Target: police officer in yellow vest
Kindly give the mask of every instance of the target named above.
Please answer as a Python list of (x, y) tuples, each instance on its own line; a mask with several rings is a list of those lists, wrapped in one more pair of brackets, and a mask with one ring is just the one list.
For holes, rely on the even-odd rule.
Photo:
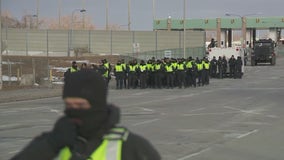
[(164, 70), (164, 66), (161, 60), (158, 59), (154, 64), (154, 74), (155, 88), (162, 88), (162, 82)]
[(79, 69), (77, 65), (77, 62), (75, 61), (73, 61), (71, 66), (64, 74), (64, 78), (66, 78), (72, 73), (79, 71)]
[(204, 86), (204, 63), (203, 65), (202, 60), (199, 60), (198, 56), (196, 59), (197, 70), (198, 76), (198, 86), (202, 86), (200, 85)]
[(50, 160), (56, 158), (60, 160), (145, 160), (160, 160), (161, 158), (159, 154), (150, 142), (140, 136), (133, 133), (122, 127), (117, 127), (120, 115), (118, 107), (107, 104), (107, 88), (104, 80), (101, 75), (88, 69), (87, 71), (80, 71), (70, 75), (70, 76), (65, 82), (63, 90), (63, 98), (65, 105), (64, 115), (58, 119), (51, 131), (46, 132), (32, 140), (26, 147), (10, 160)]
[(128, 89), (132, 88), (135, 89), (136, 87), (137, 75), (138, 69), (138, 65), (134, 62), (136, 61), (133, 60), (129, 61), (129, 63), (127, 67), (128, 79)]
[(104, 60), (103, 58), (102, 63), (104, 67), (105, 69), (106, 67), (106, 72), (104, 76), (106, 78), (107, 82), (107, 85), (111, 79), (111, 75), (110, 74), (112, 69), (110, 64), (105, 58)]
[(168, 59), (166, 59), (165, 69), (166, 83), (166, 88), (173, 88), (174, 86), (174, 67), (170, 60)]
[(124, 59), (121, 59), (121, 63), (124, 68), (125, 68), (124, 75), (123, 84), (125, 89), (127, 86), (127, 80), (128, 76), (127, 71), (127, 65)]
[(210, 62), (209, 61), (205, 56), (202, 61), (204, 68), (204, 72), (203, 70), (204, 74), (204, 83), (205, 85), (209, 85), (210, 73)]
[(116, 79), (116, 89), (121, 89), (123, 88), (123, 84), (124, 76), (126, 68), (125, 69), (123, 63), (122, 65), (120, 60), (119, 59), (118, 61), (114, 68), (114, 72)]
[(177, 68), (177, 83), (179, 88), (182, 88), (183, 85), (185, 89), (186, 86), (186, 80), (185, 82), (186, 74), (186, 66), (183, 59), (178, 59)]
[(147, 79), (148, 73), (147, 66), (144, 60), (141, 60), (139, 65), (138, 67), (138, 71), (139, 77), (140, 87), (141, 89), (145, 89), (147, 85)]

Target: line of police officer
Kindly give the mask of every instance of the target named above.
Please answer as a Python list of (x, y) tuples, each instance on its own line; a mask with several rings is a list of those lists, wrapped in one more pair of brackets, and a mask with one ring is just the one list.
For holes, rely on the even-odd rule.
[(200, 86), (209, 85), (209, 77), (210, 63), (206, 57), (201, 60), (197, 59), (194, 60), (191, 56), (187, 59), (180, 58), (178, 59), (171, 59), (167, 58), (155, 60), (155, 58), (150, 59), (146, 62), (142, 59), (139, 64), (136, 59), (131, 60), (127, 65), (123, 59), (118, 61), (114, 66), (113, 70), (116, 78), (116, 88), (119, 89), (128, 88), (128, 89), (132, 88), (134, 89), (138, 87), (142, 89), (147, 88), (172, 88), (176, 87), (183, 88)]
[[(239, 57), (236, 60), (232, 54), (232, 57), (227, 61), (226, 57), (221, 57), (217, 60), (215, 56), (210, 62), (205, 56), (203, 59), (189, 57), (188, 59), (180, 58), (177, 59), (173, 58), (155, 59), (154, 57), (146, 62), (142, 59), (139, 64), (136, 59), (128, 61), (128, 65), (123, 59), (117, 61), (117, 63), (113, 66), (105, 59), (101, 60), (101, 63), (97, 66), (92, 63), (91, 68), (102, 74), (108, 84), (111, 78), (111, 72), (113, 71), (115, 77), (116, 83), (116, 89), (130, 88), (134, 89), (139, 88), (143, 89), (148, 88), (172, 88), (176, 87), (181, 88), (194, 87), (208, 85), (211, 78), (223, 78), (227, 77), (232, 78), (242, 78), (242, 70), (241, 72), (242, 62), (241, 57)], [(69, 72), (75, 72), (78, 68), (76, 62), (72, 62), (72, 65)], [(227, 76), (227, 70), (229, 66), (229, 76)], [(80, 67), (83, 69), (86, 67)]]

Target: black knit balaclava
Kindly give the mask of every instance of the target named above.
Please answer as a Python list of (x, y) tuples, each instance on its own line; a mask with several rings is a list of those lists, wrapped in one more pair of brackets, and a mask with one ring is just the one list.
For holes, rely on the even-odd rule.
[(70, 118), (80, 120), (80, 122), (77, 126), (77, 131), (79, 135), (87, 139), (91, 138), (92, 136), (96, 135), (96, 133), (100, 131), (108, 117), (107, 102), (107, 89), (105, 81), (101, 75), (91, 70), (83, 70), (85, 71), (80, 71), (72, 73), (70, 75), (65, 81), (63, 92), (63, 99), (67, 97), (78, 97), (86, 99), (91, 104), (91, 108), (86, 110), (82, 109), (65, 109), (65, 115)]

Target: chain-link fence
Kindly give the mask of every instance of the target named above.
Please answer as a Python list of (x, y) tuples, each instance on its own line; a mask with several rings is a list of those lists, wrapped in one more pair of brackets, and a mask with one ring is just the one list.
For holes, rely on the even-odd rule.
[[(165, 57), (181, 58), (182, 57), (202, 57), (205, 52), (205, 31), (186, 31), (185, 43), (183, 42), (184, 36), (183, 31), (102, 31), (94, 30), (90, 31), (84, 30), (33, 30), (2, 28), (2, 67), (4, 84), (13, 84), (30, 85), (36, 83), (41, 84), (46, 81), (52, 81), (62, 76), (66, 66), (70, 66), (72, 60), (80, 60), (89, 63), (97, 63), (98, 59), (114, 57), (110, 62), (115, 63), (117, 59), (122, 57), (127, 61), (134, 58), (147, 60), (153, 57), (157, 59)], [(107, 57), (98, 57), (98, 55), (103, 55)]]
[[(184, 31), (116, 31), (94, 30), (90, 31), (84, 30), (29, 30), (21, 29), (3, 28), (2, 30), (3, 54), (8, 55), (30, 55), (53, 56), (71, 56), (88, 53), (95, 54), (99, 54), (114, 55), (118, 54), (127, 55), (145, 55), (141, 57), (148, 57), (144, 54), (151, 54), (151, 56), (162, 57), (164, 51), (171, 49), (174, 57), (181, 56), (189, 56), (192, 54), (204, 54), (205, 38), (205, 31), (186, 31), (185, 44), (183, 41)], [(186, 54), (183, 53), (183, 48), (186, 47)]]

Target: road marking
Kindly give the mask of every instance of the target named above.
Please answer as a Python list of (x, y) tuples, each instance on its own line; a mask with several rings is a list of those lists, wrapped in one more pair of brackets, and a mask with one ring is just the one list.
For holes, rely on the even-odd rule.
[(240, 135), (236, 138), (240, 139), (243, 138), (254, 133), (257, 133), (259, 131), (257, 130), (253, 130), (253, 131)]
[(150, 101), (146, 101), (138, 103), (133, 104), (123, 105), (124, 107), (137, 106), (141, 105), (154, 103), (157, 102), (161, 102), (175, 100), (181, 98), (186, 98), (196, 96), (200, 94), (187, 94), (185, 95), (177, 96), (173, 96), (166, 98), (162, 99), (158, 99)]
[(177, 131), (184, 132), (188, 132), (203, 133), (231, 133), (240, 132), (242, 131), (232, 130), (222, 130), (208, 129), (180, 129)]
[(142, 107), (137, 107), (135, 108), (142, 109), (144, 111), (153, 112), (156, 111), (148, 108)]
[(135, 93), (131, 95), (137, 96), (144, 95), (144, 94), (148, 94), (150, 92), (137, 92), (139, 93)]
[(28, 100), (21, 100), (17, 101), (7, 102), (1, 103), (0, 101), (0, 107), (4, 107), (1, 105), (12, 104), (20, 104), (24, 102), (32, 102), (44, 100), (49, 99), (57, 99), (61, 97), (59, 96), (54, 96), (56, 97), (52, 97), (40, 98)]
[(159, 120), (161, 119), (153, 119), (151, 120), (145, 121), (133, 124), (133, 126), (136, 126), (145, 124), (154, 122)]
[(188, 111), (191, 113), (191, 112), (200, 111), (206, 109), (205, 107), (201, 108), (200, 108)]
[(19, 152), (21, 150), (17, 150), (13, 151), (7, 153), (9, 154), (14, 154)]
[(262, 122), (228, 122), (232, 124), (237, 124), (250, 125), (272, 125), (270, 123)]
[(224, 108), (225, 108), (238, 111), (243, 113), (254, 114), (259, 114), (257, 115), (262, 114), (258, 112), (260, 111), (263, 111), (263, 109), (261, 110), (257, 109), (259, 110), (244, 110), (237, 108), (228, 106), (224, 106)]
[(207, 113), (193, 114), (182, 114), (182, 116), (198, 116), (213, 115), (219, 115), (232, 114), (239, 113), (239, 111), (235, 111), (233, 112), (222, 112), (218, 113), (220, 112), (216, 113)]
[(204, 149), (200, 151), (186, 156), (178, 159), (176, 160), (184, 160), (194, 157), (203, 153), (204, 152), (211, 150), (211, 148), (208, 148)]
[(62, 110), (50, 109), (50, 112), (53, 112), (59, 115), (63, 115), (64, 114), (60, 111)]

